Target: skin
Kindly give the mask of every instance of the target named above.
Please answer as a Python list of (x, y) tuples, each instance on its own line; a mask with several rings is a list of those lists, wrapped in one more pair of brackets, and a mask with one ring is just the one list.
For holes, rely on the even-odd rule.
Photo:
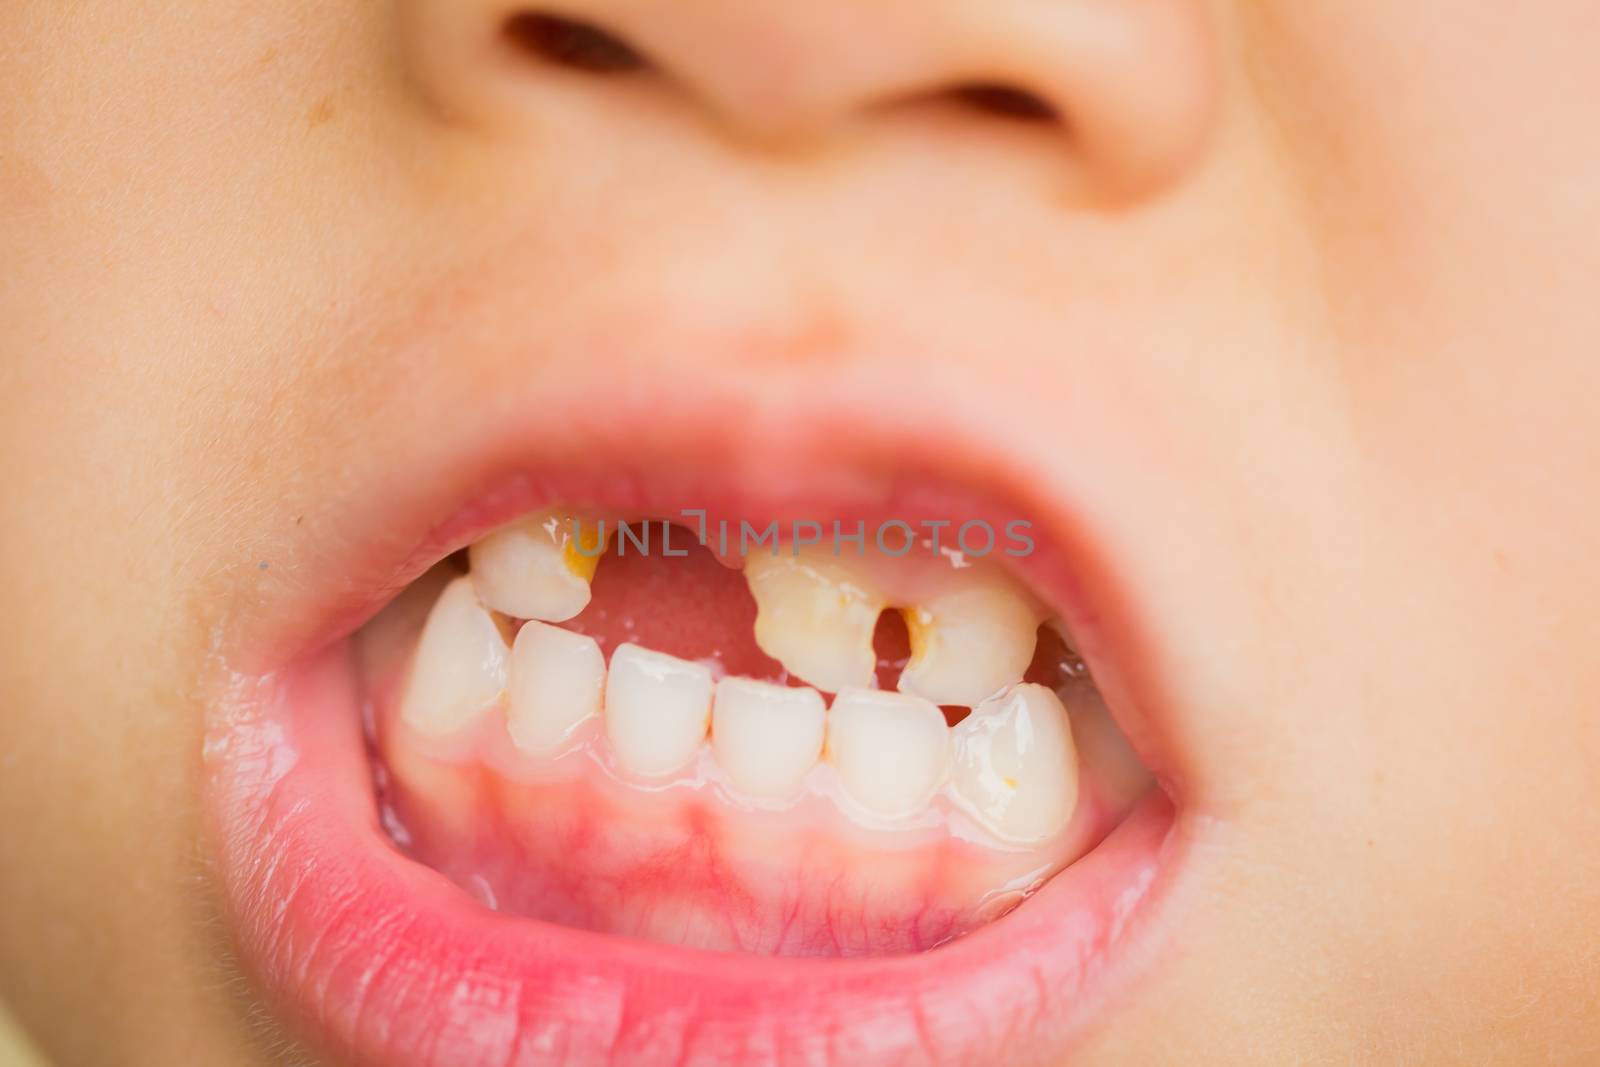
[[(462, 430), (462, 412), (499, 412), (571, 377), (666, 366), (734, 393), (821, 381), (868, 406), (909, 380), (914, 409), (954, 413), (1008, 448), (1048, 457), (1046, 487), (1078, 506), (1119, 559), (1148, 628), (1146, 673), (1187, 806), (1203, 817), (1199, 870), (1171, 904), (1178, 936), (1100, 1016), (1073, 1063), (1577, 1063), (1600, 1052), (1600, 657), (1599, 360), (1599, 16), (1589, 0), (1547, 0), (1535, 15), (1492, 0), (1216, 3), (1182, 0), (662, 3), (574, 0), (566, 10), (611, 27), (673, 73), (626, 84), (540, 66), (473, 62), (463, 41), (493, 22), (485, 4), (421, 0), (129, 3), (10, 0), (0, 14), (0, 306), (0, 581), (9, 607), (0, 623), (0, 996), (61, 1064), (271, 1064), (294, 1054), (230, 964), (199, 819), (199, 748), (211, 643), (316, 553), (315, 529), (346, 521), (348, 502)], [(985, 70), (1046, 97), (1073, 122), (1022, 127), (930, 95), (967, 75), (954, 40)], [(637, 343), (596, 345), (598, 371), (563, 345), (600, 317)]]

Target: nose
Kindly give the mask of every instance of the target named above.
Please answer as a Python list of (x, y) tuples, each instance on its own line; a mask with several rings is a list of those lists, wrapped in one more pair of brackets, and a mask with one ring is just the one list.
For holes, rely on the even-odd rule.
[(444, 112), (470, 123), (502, 124), (524, 109), (529, 62), (564, 66), (598, 78), (649, 75), (690, 101), (722, 135), (761, 145), (824, 140), (847, 126), (907, 104), (935, 101), (1048, 127), (1050, 144), (1070, 154), (1094, 194), (1119, 202), (1165, 187), (1192, 163), (1206, 143), (1218, 97), (1216, 58), (1205, 0), (563, 0), (545, 7), (498, 0), (399, 0), (412, 76)]

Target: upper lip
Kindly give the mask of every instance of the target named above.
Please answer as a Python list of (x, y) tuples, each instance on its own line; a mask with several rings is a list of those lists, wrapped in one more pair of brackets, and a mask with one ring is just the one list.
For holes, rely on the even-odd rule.
[[(1006, 561), (1064, 617), (1102, 685), (1114, 691), (1138, 688), (1138, 644), (1148, 633), (1122, 592), (1115, 552), (1084, 520), (1085, 509), (1061, 496), (1040, 456), (996, 443), (981, 421), (965, 421), (962, 412), (915, 411), (830, 387), (792, 390), (770, 377), (760, 384), (679, 381), (669, 368), (631, 368), (622, 388), (602, 369), (527, 389), (521, 410), (511, 398), (463, 418), (459, 433), (401, 455), (356, 494), (324, 493), (315, 522), (287, 513), (272, 517), (271, 555), (252, 564), (215, 626), (216, 678), (266, 673), (356, 629), (403, 587), (448, 554), (543, 504), (588, 504), (670, 518), (691, 507), (763, 525), (770, 519), (877, 520), (957, 516), (986, 519), (998, 530), (1010, 519), (1026, 518), (1039, 533), (1036, 552)], [(1121, 711), (1136, 714), (1138, 701), (1126, 700)]]
[[(1078, 865), (1076, 889), (1043, 894), (1006, 923), (939, 951), (938, 964), (917, 959), (862, 961), (692, 958), (691, 950), (601, 943), (595, 935), (471, 911), (464, 897), (384, 847), (370, 808), (370, 786), (332, 769), (330, 752), (355, 753), (355, 725), (293, 723), (285, 693), (337, 661), (339, 642), (406, 584), (445, 555), (540, 504), (575, 501), (659, 516), (690, 506), (739, 519), (961, 517), (1032, 520), (1039, 548), (1018, 569), (1062, 613), (1144, 759), (1174, 793), (1175, 774), (1155, 735), (1138, 720), (1137, 622), (1119, 594), (1111, 555), (1022, 453), (998, 448), (957, 418), (936, 437), (846, 394), (674, 381), (669, 370), (634, 369), (640, 380), (622, 384), (584, 373), (557, 389), (545, 382), (527, 412), (502, 404), (370, 494), (338, 503), (332, 521), (296, 524), (277, 558), (264, 560), (251, 610), (229, 613), (217, 634), (217, 696), (208, 733), (209, 801), (221, 869), (245, 966), (316, 1041), (355, 1061), (403, 1064), (593, 1062), (603, 1055), (629, 1059), (628, 1041), (654, 1032), (665, 1062), (723, 1051), (734, 1058), (870, 1064), (909, 1051), (932, 1062), (993, 1062), (992, 1044), (1004, 1038), (1039, 1052), (1058, 1050), (1084, 1006), (1118, 974), (1113, 943), (1159, 924), (1125, 924), (1127, 900), (1157, 895), (1156, 853), (1176, 841), (1165, 796), (1153, 799), (1106, 845)], [(374, 1016), (419, 1011), (434, 1019), (382, 1022)], [(327, 968), (346, 971), (337, 997)], [(314, 951), (286, 941), (317, 937)]]

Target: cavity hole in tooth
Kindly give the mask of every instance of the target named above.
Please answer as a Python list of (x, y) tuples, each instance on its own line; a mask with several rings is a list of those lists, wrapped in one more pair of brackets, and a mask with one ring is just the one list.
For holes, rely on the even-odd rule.
[(891, 691), (896, 689), (900, 675), (910, 658), (910, 640), (905, 621), (899, 610), (884, 610), (878, 617), (874, 633), (873, 646), (877, 661), (877, 688)]
[(555, 65), (594, 74), (623, 74), (647, 69), (650, 63), (631, 46), (610, 32), (592, 23), (534, 11), (524, 11), (512, 15), (504, 25), (504, 38), (524, 52)]

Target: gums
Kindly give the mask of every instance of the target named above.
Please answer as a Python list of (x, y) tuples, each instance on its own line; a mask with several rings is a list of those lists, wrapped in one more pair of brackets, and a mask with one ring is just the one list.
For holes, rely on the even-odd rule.
[[(814, 795), (782, 810), (747, 802), (727, 789), (707, 757), (670, 782), (644, 785), (619, 772), (590, 726), (559, 759), (532, 761), (515, 751), (495, 722), (449, 741), (419, 736), (394, 714), (395, 695), (429, 601), (456, 571), (447, 563), (429, 573), (369, 625), (359, 641), (368, 728), (385, 827), (406, 854), (438, 871), (494, 910), (596, 932), (728, 952), (809, 956), (879, 956), (922, 952), (962, 936), (1011, 911), (1065, 865), (1095, 847), (1149, 785), (1087, 773), (1081, 801), (1067, 831), (1041, 848), (999, 848), (956, 813), (930, 812), (912, 825), (888, 829), (860, 825)], [(691, 547), (686, 558), (667, 560), (635, 553), (606, 559), (594, 580), (590, 606), (566, 627), (595, 637), (607, 655), (622, 642), (636, 642), (731, 673), (796, 685), (750, 638), (756, 608), (740, 576), (703, 549)], [(907, 655), (905, 630), (894, 613), (885, 613), (878, 631), (879, 685), (890, 689)], [(1028, 680), (1077, 685), (1069, 651), (1046, 629)], [(967, 710), (949, 708), (952, 723)]]

